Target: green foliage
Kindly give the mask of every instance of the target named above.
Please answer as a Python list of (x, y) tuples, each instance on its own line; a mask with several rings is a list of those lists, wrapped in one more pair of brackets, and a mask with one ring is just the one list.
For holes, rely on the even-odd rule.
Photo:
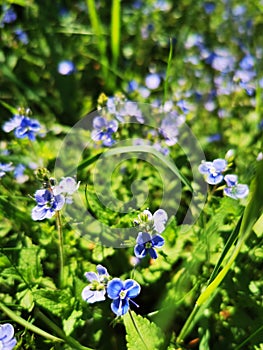
[(153, 349), (151, 350), (163, 349), (164, 339), (163, 335), (161, 331), (154, 323), (149, 321), (148, 319), (136, 314), (132, 311), (130, 313), (125, 315), (123, 319), (124, 319), (124, 323), (127, 334), (127, 344), (128, 350), (134, 350), (138, 349), (147, 350)]

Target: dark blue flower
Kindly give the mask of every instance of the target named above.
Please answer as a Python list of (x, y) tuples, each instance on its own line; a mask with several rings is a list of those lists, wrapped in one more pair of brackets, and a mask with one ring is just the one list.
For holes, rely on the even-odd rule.
[(158, 248), (163, 246), (164, 244), (164, 238), (161, 236), (157, 234), (151, 235), (150, 233), (146, 232), (139, 232), (136, 241), (137, 244), (135, 245), (134, 250), (135, 256), (138, 258), (144, 258), (148, 253), (151, 257), (151, 258), (155, 259), (157, 258), (157, 254), (154, 248)]
[(112, 134), (117, 131), (118, 127), (118, 122), (115, 120), (107, 121), (105, 118), (98, 116), (94, 118), (93, 122), (93, 126), (94, 130), (92, 131), (91, 136), (94, 141), (102, 141), (103, 145), (106, 146), (112, 146), (115, 142), (112, 137)]
[(0, 178), (4, 176), (6, 173), (7, 172), (14, 170), (14, 166), (13, 168), (12, 163), (4, 164), (5, 163), (0, 163)]
[[(124, 314), (128, 312), (129, 308), (129, 301), (139, 295), (141, 289), (139, 284), (135, 281), (131, 279), (128, 279), (124, 281), (122, 281), (118, 278), (114, 278), (108, 283), (107, 288), (107, 293), (109, 298), (113, 299), (113, 302), (111, 304), (111, 308), (114, 313), (118, 316), (124, 315)], [(133, 303), (137, 306), (134, 302)]]
[(91, 283), (82, 290), (82, 299), (89, 303), (92, 303), (105, 300), (106, 288), (107, 283), (109, 279), (109, 275), (106, 268), (101, 265), (97, 265), (97, 271), (98, 273), (91, 272), (87, 272), (86, 271), (85, 276), (88, 280)]
[(239, 199), (244, 198), (248, 195), (249, 191), (249, 189), (247, 185), (245, 184), (239, 184), (237, 175), (231, 174), (229, 174), (225, 176), (224, 179), (226, 182), (227, 186), (228, 187), (224, 188), (224, 193), (225, 195), (234, 199)]
[(15, 136), (18, 138), (23, 138), (28, 137), (31, 141), (35, 140), (36, 135), (40, 130), (41, 127), (38, 121), (23, 115), (14, 115), (14, 117), (12, 118), (3, 125), (3, 129), (5, 132), (9, 132), (13, 130), (15, 130)]
[(219, 184), (223, 179), (224, 177), (221, 173), (226, 170), (227, 166), (227, 163), (225, 159), (216, 159), (212, 162), (207, 162), (203, 161), (198, 168), (200, 173), (204, 175), (207, 183), (213, 185)]
[(14, 337), (14, 329), (12, 325), (8, 323), (1, 325), (0, 326), (0, 349), (3, 350), (11, 350), (15, 347), (17, 342), (15, 338)]
[(38, 205), (33, 208), (31, 216), (33, 220), (43, 220), (47, 218), (51, 218), (54, 214), (55, 216), (56, 211), (61, 210), (65, 202), (65, 198), (63, 195), (57, 194), (59, 195), (54, 195), (50, 189), (41, 189), (36, 191), (35, 195), (35, 199)]

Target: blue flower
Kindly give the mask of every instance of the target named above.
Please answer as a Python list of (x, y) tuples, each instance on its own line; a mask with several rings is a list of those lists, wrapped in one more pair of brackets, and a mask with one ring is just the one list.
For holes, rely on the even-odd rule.
[(115, 142), (112, 137), (112, 134), (117, 131), (118, 127), (118, 123), (116, 120), (108, 121), (105, 118), (98, 116), (94, 118), (93, 122), (93, 126), (94, 130), (92, 131), (91, 136), (94, 141), (102, 141), (103, 145), (106, 146), (112, 146)]
[(152, 259), (156, 259), (157, 258), (157, 254), (155, 250), (155, 248), (163, 247), (164, 243), (164, 238), (161, 236), (157, 234), (151, 235), (150, 233), (146, 232), (139, 232), (138, 237), (137, 235), (136, 243), (137, 243), (134, 248), (134, 253), (137, 258), (143, 258), (148, 254), (150, 255)]
[(65, 198), (63, 195), (57, 194), (59, 195), (54, 195), (51, 189), (41, 189), (36, 191), (35, 195), (35, 199), (38, 205), (33, 208), (31, 216), (33, 220), (43, 220), (47, 218), (51, 218), (55, 213), (56, 211), (61, 210), (65, 202)]
[(75, 70), (75, 66), (73, 62), (69, 60), (64, 60), (60, 62), (59, 61), (58, 68), (58, 73), (62, 75), (68, 75), (72, 74)]
[(14, 31), (14, 32), (20, 42), (26, 45), (30, 42), (29, 41), (27, 33), (20, 28), (19, 28)]
[(19, 183), (23, 183), (29, 179), (28, 175), (24, 175), (24, 170), (25, 172), (26, 168), (23, 164), (19, 164), (15, 167), (14, 172), (14, 176), (17, 182)]
[(159, 86), (161, 82), (161, 79), (159, 74), (153, 73), (148, 75), (147, 76), (145, 79), (145, 84), (148, 89), (153, 90), (157, 89)]
[(97, 265), (97, 272), (99, 273), (91, 272), (87, 272), (86, 271), (85, 276), (88, 280), (91, 283), (82, 290), (82, 296), (83, 300), (89, 303), (92, 303), (105, 300), (106, 288), (107, 283), (109, 279), (109, 275), (106, 268), (101, 265)]
[(226, 182), (227, 186), (228, 187), (224, 188), (224, 193), (225, 195), (234, 199), (239, 199), (244, 198), (248, 195), (249, 191), (249, 189), (247, 185), (245, 184), (239, 184), (237, 175), (231, 174), (229, 174), (225, 176), (224, 179)]
[(147, 209), (142, 212), (142, 213), (138, 215), (138, 220), (134, 220), (136, 224), (141, 226), (145, 231), (155, 231), (159, 233), (163, 232), (165, 228), (165, 225), (168, 219), (167, 213), (163, 209), (159, 209), (153, 214)]
[(173, 111), (165, 118), (164, 118), (161, 124), (159, 131), (164, 138), (166, 143), (168, 146), (172, 146), (177, 143), (178, 139), (179, 132), (179, 128), (185, 121), (185, 116), (181, 115), (179, 115), (174, 111)]
[(12, 163), (4, 164), (5, 163), (0, 163), (0, 178), (4, 176), (6, 173), (7, 172), (14, 170), (14, 166), (13, 168)]
[(54, 186), (52, 190), (54, 195), (62, 194), (66, 197), (65, 198), (66, 203), (71, 204), (72, 202), (72, 195), (78, 190), (80, 183), (81, 182), (76, 182), (76, 180), (74, 178), (70, 177), (64, 177), (66, 178), (62, 178), (58, 185)]
[(8, 24), (13, 22), (16, 21), (17, 17), (17, 15), (12, 7), (9, 7), (9, 8), (5, 5), (2, 6), (3, 11), (3, 15), (2, 19), (0, 23), (0, 26), (2, 27), (5, 25), (3, 24)]
[(216, 159), (212, 162), (207, 162), (203, 161), (199, 166), (199, 172), (204, 175), (207, 183), (213, 185), (219, 184), (223, 179), (224, 177), (221, 173), (226, 170), (227, 166), (227, 163), (225, 159)]
[(14, 329), (12, 325), (8, 323), (1, 325), (0, 326), (0, 349), (3, 350), (11, 350), (15, 347), (17, 342), (15, 338), (14, 337)]
[[(107, 289), (107, 293), (109, 298), (113, 299), (113, 302), (111, 304), (111, 308), (114, 313), (118, 316), (124, 315), (124, 314), (128, 312), (129, 308), (129, 301), (137, 296), (140, 292), (141, 288), (139, 284), (135, 281), (131, 279), (128, 279), (124, 281), (122, 281), (118, 278), (113, 278), (108, 284)], [(133, 302), (136, 306), (138, 305)]]
[(41, 127), (38, 121), (23, 115), (14, 115), (14, 117), (12, 118), (3, 125), (3, 130), (6, 132), (11, 132), (9, 131), (15, 130), (15, 136), (18, 138), (23, 138), (28, 137), (31, 141), (35, 140), (35, 135), (39, 132)]

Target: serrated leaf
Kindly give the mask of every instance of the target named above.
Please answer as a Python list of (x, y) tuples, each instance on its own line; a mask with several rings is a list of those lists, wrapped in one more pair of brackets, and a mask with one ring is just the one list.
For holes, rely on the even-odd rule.
[(52, 291), (50, 290), (40, 289), (33, 293), (34, 299), (37, 305), (39, 305), (53, 314), (60, 317), (67, 315), (72, 311), (72, 304), (73, 300), (70, 294), (65, 290), (56, 290)]
[(161, 329), (154, 323), (149, 321), (148, 319), (136, 314), (136, 313), (132, 311), (123, 317), (127, 335), (126, 336), (127, 342), (127, 346), (128, 350), (158, 350), (162, 349), (164, 339), (164, 335), (162, 333)]
[(70, 316), (66, 319), (63, 320), (63, 329), (66, 335), (66, 336), (70, 335), (73, 331), (75, 327), (76, 324), (82, 315), (82, 311), (73, 310), (73, 311)]

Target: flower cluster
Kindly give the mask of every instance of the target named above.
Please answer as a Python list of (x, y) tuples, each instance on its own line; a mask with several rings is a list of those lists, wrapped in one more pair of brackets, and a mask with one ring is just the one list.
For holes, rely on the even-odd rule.
[(249, 189), (247, 185), (238, 183), (238, 176), (234, 174), (228, 174), (224, 176), (223, 174), (228, 168), (227, 160), (219, 158), (214, 160), (215, 161), (209, 162), (203, 161), (199, 166), (199, 172), (204, 175), (205, 179), (207, 183), (212, 185), (216, 185), (220, 183), (224, 180), (226, 182), (226, 186), (224, 189), (224, 194), (234, 199), (239, 199), (244, 198), (249, 194)]
[(129, 308), (129, 301), (133, 302), (137, 306), (131, 299), (135, 298), (140, 292), (141, 287), (137, 282), (131, 279), (128, 279), (124, 281), (118, 278), (111, 279), (106, 268), (101, 265), (97, 265), (97, 273), (93, 272), (86, 272), (85, 275), (89, 282), (89, 285), (84, 288), (82, 292), (82, 296), (83, 300), (89, 303), (94, 303), (100, 301), (104, 301), (105, 299), (106, 291), (109, 298), (113, 300), (111, 304), (111, 309), (117, 316), (121, 316), (128, 312)]
[(72, 197), (73, 193), (77, 191), (79, 186), (75, 179), (70, 177), (66, 177), (61, 180), (57, 186), (52, 178), (47, 185), (46, 183), (46, 188), (40, 189), (35, 192), (35, 198), (37, 205), (33, 209), (31, 215), (32, 219), (36, 221), (37, 220), (41, 220), (48, 219), (55, 215), (57, 211), (61, 210), (65, 203), (72, 203)]
[(112, 146), (115, 142), (112, 134), (117, 131), (118, 127), (118, 122), (115, 120), (108, 121), (104, 118), (100, 116), (98, 116), (94, 118), (93, 123), (93, 129), (91, 135), (92, 140), (97, 141), (102, 141), (103, 146)]
[(19, 114), (14, 115), (12, 118), (3, 125), (3, 130), (8, 133), (14, 130), (14, 133), (16, 137), (20, 139), (25, 138), (27, 137), (29, 140), (34, 141), (36, 137), (37, 134), (39, 134), (41, 127), (40, 123), (37, 120), (29, 118), (30, 113), (31, 113), (30, 109), (19, 109)]
[(153, 215), (149, 210), (145, 210), (138, 216), (138, 220), (135, 220), (135, 224), (139, 225), (141, 227), (142, 231), (139, 232), (136, 240), (136, 244), (134, 248), (134, 253), (137, 258), (144, 258), (148, 253), (153, 259), (157, 259), (157, 253), (155, 249), (164, 246), (164, 238), (159, 234), (164, 231), (166, 223), (168, 219), (167, 213), (162, 209), (158, 209)]
[(5, 324), (1, 325), (0, 326), (0, 349), (3, 350), (11, 350), (15, 347), (17, 342), (14, 336), (14, 329), (12, 325), (8, 323)]

